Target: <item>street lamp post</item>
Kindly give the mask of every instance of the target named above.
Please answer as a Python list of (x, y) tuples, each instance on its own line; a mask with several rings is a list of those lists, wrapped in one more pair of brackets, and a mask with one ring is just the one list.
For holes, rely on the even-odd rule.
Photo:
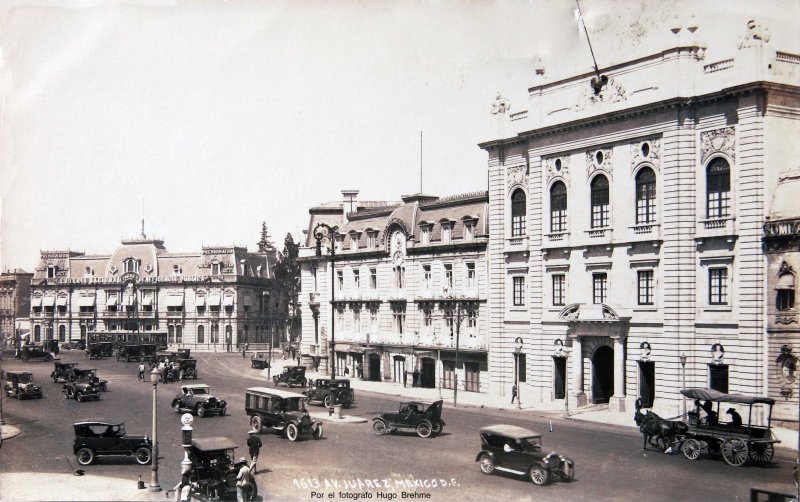
[(335, 314), (334, 310), (335, 280), (334, 264), (335, 254), (335, 247), (334, 236), (336, 229), (324, 223), (318, 223), (315, 227), (313, 233), (316, 243), (316, 256), (321, 258), (321, 247), (322, 241), (327, 240), (329, 244), (328, 249), (328, 253), (330, 257), (331, 279), (331, 299), (330, 303), (331, 307), (330, 342), (330, 374), (332, 378), (336, 376), (335, 345)]
[(159, 377), (159, 373), (156, 367), (150, 373), (150, 380), (153, 385), (152, 420), (152, 435), (153, 449), (151, 463), (151, 479), (149, 487), (149, 491), (154, 492), (162, 491), (158, 479), (158, 453), (157, 430), (157, 417), (156, 413), (157, 397), (157, 388)]
[(192, 436), (193, 430), (192, 426), (193, 420), (193, 415), (186, 413), (181, 416), (181, 422), (183, 426), (181, 430), (182, 434), (182, 445), (184, 449), (185, 456), (181, 463), (181, 473), (182, 475), (190, 472), (192, 463), (189, 457), (189, 450), (192, 444)]
[[(686, 367), (687, 357), (685, 353), (681, 353), (679, 357), (680, 362), (682, 370), (682, 388), (686, 388)], [(682, 415), (685, 416), (687, 412), (686, 405), (686, 398), (687, 397), (683, 396), (682, 403)]]
[(521, 390), (519, 386), (520, 358), (522, 353), (523, 341), (521, 337), (517, 337), (515, 340), (515, 348), (514, 352), (515, 364), (515, 387), (517, 391), (517, 409), (521, 409)]
[[(272, 327), (270, 322), (266, 322), (269, 330), (270, 336), (269, 355), (267, 369), (268, 374), (267, 379), (270, 380), (271, 378), (271, 368), (273, 361), (273, 346)], [(263, 303), (268, 309), (269, 305), (268, 299), (270, 295), (270, 291), (263, 291), (262, 293)], [(267, 317), (269, 320), (269, 312), (267, 312)]]

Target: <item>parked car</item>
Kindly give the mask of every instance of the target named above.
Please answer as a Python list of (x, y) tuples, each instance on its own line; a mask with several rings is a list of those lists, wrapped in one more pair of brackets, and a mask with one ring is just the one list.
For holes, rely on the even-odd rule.
[(53, 352), (40, 345), (26, 345), (21, 348), (20, 355), (21, 359), (26, 362), (30, 361), (32, 359), (39, 359), (47, 362), (51, 362), (58, 359), (57, 355)]
[(20, 400), (24, 398), (42, 398), (42, 388), (33, 384), (31, 372), (12, 371), (5, 371), (6, 380), (4, 389), (8, 397), (15, 397)]
[(88, 359), (106, 357), (113, 357), (113, 342), (91, 342), (86, 346), (85, 353), (85, 357)]
[(74, 399), (79, 402), (87, 400), (93, 400), (98, 401), (100, 397), (97, 391), (91, 383), (85, 382), (73, 381), (69, 380), (63, 387), (64, 399)]
[(441, 418), (443, 400), (432, 403), (426, 403), (417, 401), (401, 402), (398, 413), (383, 413), (373, 419), (373, 430), (376, 435), (382, 435), (390, 433), (398, 429), (414, 430), (420, 438), (426, 438), (441, 433), (446, 424)]
[[(189, 472), (190, 481), (197, 484), (196, 492), (202, 500), (228, 500), (236, 497), (236, 477), (243, 463), (235, 461), (235, 450), (238, 446), (231, 440), (225, 437), (205, 437), (193, 439), (189, 452), (191, 464)], [(255, 500), (259, 491), (253, 478), (253, 489), (249, 500)]]
[(72, 363), (64, 363), (54, 362), (54, 370), (51, 374), (51, 377), (54, 383), (65, 383), (69, 378), (72, 369), (78, 366), (78, 363), (70, 362)]
[(273, 376), (273, 383), (277, 385), (284, 382), (290, 388), (296, 385), (298, 386), (305, 387), (307, 383), (305, 376), (305, 372), (306, 368), (303, 366), (286, 366), (281, 373)]
[(311, 387), (302, 393), (308, 397), (309, 403), (314, 402), (319, 402), (328, 408), (334, 405), (339, 404), (348, 409), (355, 400), (354, 391), (350, 388), (350, 379), (340, 379), (322, 378), (311, 382)]
[(173, 353), (176, 359), (180, 360), (181, 359), (189, 359), (190, 357), (191, 349), (187, 348), (178, 348)]
[(158, 348), (156, 344), (148, 343), (141, 343), (142, 351), (142, 360), (144, 361), (151, 362), (155, 357), (157, 353)]
[(75, 438), (73, 444), (73, 451), (79, 464), (84, 465), (91, 465), (98, 456), (124, 455), (134, 457), (137, 463), (144, 465), (151, 463), (152, 441), (147, 435), (127, 435), (124, 422), (112, 422), (88, 420), (74, 423)]
[(251, 368), (260, 369), (265, 369), (270, 367), (270, 353), (267, 351), (255, 351), (251, 357)]
[(323, 434), (323, 427), (321, 422), (311, 417), (306, 408), (306, 396), (297, 393), (261, 387), (247, 388), (245, 395), (245, 410), (250, 419), (251, 429), (261, 433), (265, 429), (283, 433), (292, 442), (296, 440), (300, 434), (311, 434), (314, 439), (320, 439)]
[(116, 357), (117, 361), (124, 360), (127, 362), (134, 361), (143, 361), (143, 347), (139, 344), (123, 344), (118, 347)]
[(197, 361), (194, 359), (186, 358), (184, 359), (178, 359), (175, 364), (176, 368), (175, 368), (178, 372), (178, 380), (182, 380), (190, 378), (197, 379), (198, 375), (197, 368), (196, 369)]
[(172, 405), (175, 412), (179, 414), (186, 410), (195, 413), (200, 417), (204, 417), (207, 413), (215, 412), (222, 416), (226, 415), (226, 408), (227, 404), (224, 399), (220, 399), (212, 395), (209, 386), (205, 384), (193, 384), (189, 385), (182, 385), (179, 392), (173, 400)]
[(75, 367), (73, 367), (68, 374), (67, 378), (69, 382), (88, 383), (94, 388), (101, 391), (107, 391), (108, 381), (99, 378), (96, 374), (97, 369), (82, 369)]
[(545, 485), (548, 481), (558, 478), (569, 482), (575, 477), (575, 466), (572, 460), (554, 452), (547, 452), (542, 449), (542, 434), (517, 426), (500, 424), (484, 427), (479, 430), (481, 445), (481, 449), (476, 458), (479, 463), (481, 471), (485, 474), (491, 474), (496, 470), (507, 472), (523, 476), (529, 476), (533, 483), (537, 485)]

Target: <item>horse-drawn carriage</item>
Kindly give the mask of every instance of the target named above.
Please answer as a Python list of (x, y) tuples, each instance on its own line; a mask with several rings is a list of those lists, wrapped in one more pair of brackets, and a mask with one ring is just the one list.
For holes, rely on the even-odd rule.
[[(698, 388), (687, 388), (680, 391), (685, 397), (694, 400), (695, 409), (686, 414), (686, 420), (666, 420), (651, 412), (642, 414), (638, 405), (634, 419), (644, 436), (644, 448), (648, 442), (660, 448), (666, 448), (667, 453), (680, 449), (687, 459), (696, 460), (704, 450), (713, 458), (722, 458), (731, 466), (742, 466), (749, 459), (754, 465), (765, 465), (772, 461), (774, 453), (774, 444), (781, 442), (773, 434), (771, 428), (771, 419), (772, 407), (775, 402), (773, 398), (736, 394), (727, 394), (712, 389)], [(732, 418), (728, 421), (719, 421), (721, 403), (727, 403), (732, 406), (726, 412)], [(741, 408), (747, 407), (747, 422), (743, 421), (736, 410), (737, 405)]]

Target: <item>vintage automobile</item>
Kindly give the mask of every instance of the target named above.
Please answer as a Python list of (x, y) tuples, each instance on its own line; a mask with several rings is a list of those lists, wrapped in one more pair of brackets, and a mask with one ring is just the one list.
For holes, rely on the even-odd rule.
[(123, 344), (118, 347), (116, 357), (117, 361), (125, 360), (126, 362), (135, 361), (143, 361), (143, 350), (142, 345), (138, 344)]
[(307, 383), (305, 376), (305, 372), (306, 368), (303, 366), (286, 366), (280, 374), (275, 375), (272, 377), (274, 385), (277, 385), (284, 382), (290, 388), (296, 385), (298, 386), (305, 387)]
[(178, 379), (180, 380), (189, 379), (187, 378), (197, 379), (198, 375), (196, 365), (197, 367), (197, 361), (194, 359), (186, 358), (184, 359), (178, 359), (175, 364), (176, 368), (178, 372)]
[(341, 379), (321, 378), (311, 382), (311, 387), (302, 393), (308, 397), (309, 403), (314, 402), (319, 402), (328, 408), (334, 405), (340, 405), (345, 408), (349, 408), (351, 404), (355, 401), (354, 392), (350, 387), (350, 379)]
[(499, 424), (481, 428), (479, 432), (481, 443), (481, 449), (476, 458), (479, 463), (481, 471), (485, 474), (491, 474), (496, 470), (529, 477), (535, 485), (544, 485), (550, 480), (559, 479), (570, 482), (575, 476), (575, 466), (572, 460), (554, 452), (545, 452), (542, 448), (542, 434), (521, 427), (510, 425)]
[(91, 383), (78, 381), (69, 380), (63, 387), (64, 399), (74, 399), (79, 402), (87, 400), (93, 400), (98, 401), (100, 397), (95, 387)]
[(177, 351), (172, 352), (172, 353), (177, 360), (183, 359), (187, 359), (191, 358), (190, 353), (191, 355), (191, 349), (187, 348), (179, 348), (175, 350)]
[(47, 350), (43, 345), (24, 345), (20, 351), (20, 356), (23, 361), (27, 362), (33, 359), (39, 359), (47, 362), (51, 362), (59, 358), (57, 356), (53, 351)]
[(54, 383), (64, 383), (68, 381), (72, 369), (78, 366), (78, 363), (64, 363), (54, 362), (54, 371), (51, 373), (51, 377)]
[(7, 397), (15, 397), (20, 400), (24, 398), (42, 398), (42, 391), (41, 387), (34, 385), (32, 381), (32, 374), (29, 372), (13, 371), (5, 371), (6, 382), (4, 387)]
[(91, 342), (86, 346), (85, 353), (85, 357), (89, 359), (105, 357), (113, 357), (113, 342)]
[(148, 343), (141, 343), (142, 351), (142, 360), (148, 362), (152, 361), (155, 357), (157, 353), (158, 348), (156, 344)]
[(255, 351), (251, 357), (251, 368), (260, 369), (265, 369), (271, 367), (269, 362), (270, 358), (270, 353), (267, 351)]
[[(191, 461), (191, 466), (189, 472), (190, 482), (197, 484), (196, 492), (202, 500), (227, 500), (236, 498), (236, 477), (243, 463), (235, 460), (235, 450), (238, 446), (231, 440), (225, 437), (206, 437), (193, 439), (188, 453)], [(253, 478), (253, 489), (249, 500), (255, 500), (259, 491)]]
[(182, 385), (180, 391), (173, 400), (172, 405), (175, 412), (179, 414), (186, 410), (195, 413), (200, 417), (204, 417), (209, 413), (215, 412), (222, 416), (226, 415), (226, 408), (227, 404), (224, 399), (220, 399), (212, 395), (209, 386), (205, 384), (193, 384), (189, 385)]
[(81, 369), (74, 366), (67, 375), (67, 381), (72, 382), (87, 383), (92, 385), (96, 389), (104, 392), (108, 390), (108, 381), (99, 378), (96, 374), (97, 369)]
[(445, 424), (441, 417), (443, 400), (430, 403), (415, 401), (401, 403), (397, 413), (383, 413), (373, 419), (373, 430), (376, 435), (382, 435), (390, 433), (398, 429), (414, 430), (420, 438), (426, 438), (441, 433)]
[(74, 423), (75, 438), (73, 444), (73, 451), (79, 464), (84, 465), (91, 465), (98, 456), (133, 456), (138, 464), (145, 465), (151, 463), (152, 441), (147, 435), (127, 435), (124, 422), (111, 422), (99, 420), (85, 420)]
[(247, 388), (245, 395), (245, 410), (250, 419), (251, 429), (260, 433), (266, 429), (283, 433), (290, 441), (294, 442), (300, 434), (311, 434), (314, 439), (320, 439), (323, 434), (323, 427), (321, 422), (311, 417), (306, 408), (306, 396), (297, 393), (261, 387)]

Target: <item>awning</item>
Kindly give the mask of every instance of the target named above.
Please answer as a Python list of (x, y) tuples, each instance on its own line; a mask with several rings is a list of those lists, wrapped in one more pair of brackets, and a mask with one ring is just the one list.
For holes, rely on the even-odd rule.
[(197, 296), (195, 302), (196, 307), (204, 307), (205, 305), (205, 296)]
[(225, 296), (224, 299), (223, 305), (226, 306), (233, 306), (234, 302), (234, 297), (232, 296)]
[(775, 289), (782, 290), (795, 290), (794, 277), (791, 273), (787, 273), (780, 276), (777, 282)]
[(220, 295), (218, 294), (209, 294), (207, 300), (207, 304), (210, 306), (219, 306), (220, 304)]
[(67, 304), (67, 297), (58, 297), (57, 300), (56, 305), (62, 307), (66, 306)]
[(43, 300), (43, 305), (46, 307), (50, 307), (54, 306), (56, 298), (53, 296), (45, 296)]
[(183, 296), (181, 295), (168, 295), (166, 299), (166, 305), (169, 307), (173, 307), (182, 306), (183, 304)]
[(109, 306), (113, 306), (117, 305), (117, 296), (109, 296), (107, 300), (107, 305)]
[(152, 305), (153, 301), (153, 297), (151, 295), (147, 295), (142, 298), (142, 305), (144, 306), (148, 306)]
[(40, 297), (35, 297), (33, 298), (32, 299), (32, 307), (41, 307), (42, 303), (42, 298)]
[(83, 307), (94, 306), (95, 304), (95, 300), (96, 300), (95, 296), (82, 296), (78, 298), (78, 302), (79, 306)]

